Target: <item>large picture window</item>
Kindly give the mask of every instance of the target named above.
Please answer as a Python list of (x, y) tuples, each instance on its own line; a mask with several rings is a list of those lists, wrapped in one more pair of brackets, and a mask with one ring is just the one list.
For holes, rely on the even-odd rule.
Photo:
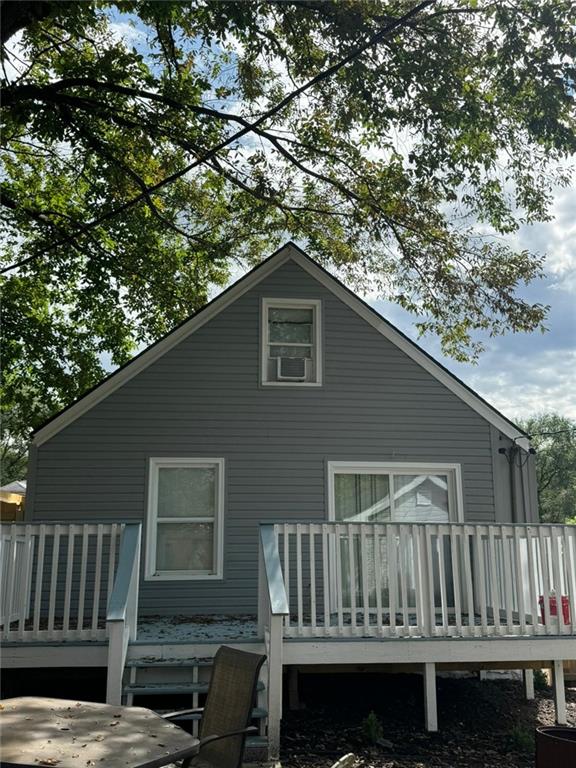
[(223, 507), (223, 481), (224, 459), (160, 458), (151, 458), (150, 463), (147, 540), (146, 577), (150, 579), (210, 579), (222, 577)]
[(460, 466), (453, 464), (403, 464), (330, 462), (329, 467), (330, 481), (330, 518), (337, 521), (354, 522), (398, 522), (402, 523), (429, 522), (456, 522), (462, 519)]
[(262, 378), (262, 384), (269, 385), (300, 386), (321, 384), (320, 315), (320, 302), (316, 300), (278, 299), (264, 299), (262, 306)]

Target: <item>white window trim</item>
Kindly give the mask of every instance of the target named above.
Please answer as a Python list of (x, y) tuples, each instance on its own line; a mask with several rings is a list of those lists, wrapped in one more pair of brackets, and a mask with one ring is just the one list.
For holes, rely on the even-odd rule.
[[(323, 354), (321, 342), (322, 338), (322, 316), (321, 312), (322, 304), (320, 300), (309, 299), (263, 298), (261, 309), (261, 339), (260, 382), (263, 387), (317, 387), (322, 386), (323, 374), (323, 368), (322, 364)], [(313, 345), (315, 369), (316, 376), (314, 381), (301, 381), (297, 382), (283, 381), (267, 381), (268, 353), (270, 344), (269, 337), (268, 310), (272, 307), (293, 308), (312, 308), (314, 312), (314, 340)]]
[[(224, 512), (224, 469), (225, 463), (223, 458), (169, 457), (151, 457), (149, 461), (148, 474), (147, 530), (145, 575), (145, 581), (196, 580), (222, 580), (223, 576)], [(158, 484), (159, 469), (163, 467), (173, 468), (184, 467), (201, 467), (204, 466), (217, 467), (216, 502), (214, 521), (214, 554), (216, 566), (214, 573), (210, 574), (181, 571), (156, 571), (156, 564)]]
[(330, 521), (335, 521), (335, 474), (412, 474), (416, 472), (420, 474), (447, 474), (453, 479), (448, 484), (448, 499), (450, 522), (464, 523), (464, 509), (461, 464), (457, 463), (400, 462), (365, 462), (343, 461), (328, 461), (328, 516)]

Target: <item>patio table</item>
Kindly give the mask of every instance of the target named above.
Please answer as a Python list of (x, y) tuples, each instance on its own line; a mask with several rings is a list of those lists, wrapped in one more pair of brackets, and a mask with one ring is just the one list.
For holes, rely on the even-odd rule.
[(55, 766), (59, 768), (155, 768), (196, 755), (199, 748), (199, 740), (149, 709), (52, 698), (20, 697), (0, 701), (0, 759), (2, 768), (29, 766), (36, 768)]

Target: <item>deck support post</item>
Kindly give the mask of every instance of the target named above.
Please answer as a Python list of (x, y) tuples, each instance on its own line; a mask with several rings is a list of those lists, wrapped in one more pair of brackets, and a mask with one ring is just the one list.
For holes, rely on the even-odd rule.
[(112, 621), (107, 623), (109, 638), (107, 677), (106, 703), (114, 705), (120, 705), (122, 694), (122, 681), (125, 658), (125, 653), (124, 649), (127, 645), (127, 635), (124, 621)]
[(269, 606), (268, 597), (268, 586), (266, 580), (266, 575), (264, 557), (262, 545), (259, 546), (258, 571), (258, 604), (257, 629), (259, 638), (264, 638), (265, 628), (268, 615)]
[(523, 669), (523, 679), (525, 692), (525, 696), (527, 700), (532, 700), (535, 698), (534, 683), (534, 673), (532, 669)]
[(565, 696), (563, 660), (554, 660), (552, 663), (552, 669), (554, 696), (555, 705), (556, 723), (559, 725), (567, 725), (566, 701)]
[(282, 657), (283, 623), (283, 616), (271, 614), (269, 631), (268, 666), (268, 747), (270, 760), (278, 760), (280, 743), (280, 728), (282, 716), (282, 684), (283, 662)]
[(425, 727), (427, 732), (434, 732), (438, 731), (437, 703), (436, 686), (436, 674), (435, 663), (429, 662), (424, 664), (424, 693), (425, 715)]

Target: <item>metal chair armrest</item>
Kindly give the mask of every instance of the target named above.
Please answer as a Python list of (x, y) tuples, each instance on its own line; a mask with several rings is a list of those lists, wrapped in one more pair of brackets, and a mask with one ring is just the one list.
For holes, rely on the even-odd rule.
[(176, 720), (184, 716), (195, 714), (199, 714), (203, 713), (204, 709), (203, 707), (201, 708), (196, 708), (184, 710), (181, 710), (164, 714), (162, 716), (163, 718), (171, 721)]
[(207, 736), (200, 740), (200, 750), (207, 744), (219, 740), (239, 735), (256, 733), (258, 732), (258, 728), (254, 726), (249, 726), (247, 728), (222, 734), (214, 735)]

